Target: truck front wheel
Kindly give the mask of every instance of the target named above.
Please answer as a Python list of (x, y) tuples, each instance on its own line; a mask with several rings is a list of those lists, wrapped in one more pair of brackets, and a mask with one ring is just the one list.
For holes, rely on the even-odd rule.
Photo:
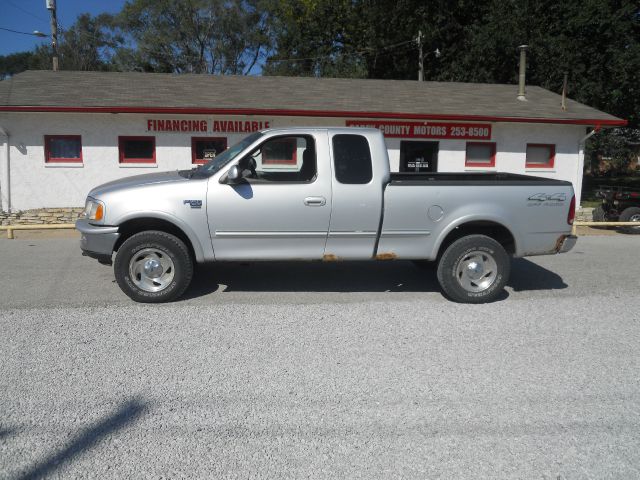
[(136, 302), (149, 303), (158, 303), (171, 301), (182, 295), (189, 285), (193, 276), (193, 263), (188, 249), (184, 242), (176, 236), (160, 231), (145, 231), (132, 236), (123, 243), (118, 250), (114, 264), (114, 270), (116, 281), (123, 292)]
[(510, 274), (510, 257), (502, 246), (496, 240), (484, 235), (469, 235), (456, 240), (445, 250), (438, 263), (437, 276), (444, 293), (452, 300), (463, 303), (484, 303), (492, 301), (502, 292)]

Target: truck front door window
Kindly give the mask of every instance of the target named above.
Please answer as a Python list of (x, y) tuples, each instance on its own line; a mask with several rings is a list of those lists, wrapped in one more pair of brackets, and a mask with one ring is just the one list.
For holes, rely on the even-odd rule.
[(243, 178), (252, 183), (259, 182), (312, 182), (316, 175), (316, 161), (315, 144), (313, 138), (309, 136), (288, 136), (272, 138), (268, 140), (238, 163)]

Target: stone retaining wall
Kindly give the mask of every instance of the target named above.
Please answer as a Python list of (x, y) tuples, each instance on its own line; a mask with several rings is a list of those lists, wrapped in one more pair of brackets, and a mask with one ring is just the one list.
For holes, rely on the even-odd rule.
[(27, 225), (50, 224), (57, 224), (74, 223), (83, 209), (82, 207), (72, 207), (68, 208), (50, 208), (29, 210), (9, 213), (0, 211), (0, 225), (4, 226), (9, 225)]
[(594, 208), (582, 208), (576, 210), (576, 215), (575, 220), (578, 221), (582, 221), (589, 222), (593, 221), (593, 212)]

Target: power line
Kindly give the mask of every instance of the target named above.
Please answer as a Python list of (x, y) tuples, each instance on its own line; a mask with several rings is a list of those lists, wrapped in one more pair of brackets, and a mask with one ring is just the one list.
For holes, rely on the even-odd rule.
[(24, 9), (18, 5), (17, 5), (10, 0), (5, 0), (8, 4), (28, 15), (32, 16), (32, 17), (42, 21), (43, 22), (48, 22), (48, 20), (44, 19), (40, 16), (36, 15), (29, 11)]
[(0, 27), (0, 30), (8, 31), (9, 32), (27, 35), (39, 37), (46, 37), (46, 35), (44, 34), (39, 35), (36, 33), (25, 32), (13, 30), (11, 29)]
[[(380, 47), (377, 49), (365, 49), (353, 52), (339, 53), (340, 56), (352, 56), (375, 55), (381, 56), (383, 55), (399, 53), (403, 51), (407, 51), (415, 48), (415, 45), (410, 46), (410, 48), (406, 47), (398, 51), (388, 51), (410, 44), (415, 44), (415, 39), (406, 41), (395, 44)], [(334, 54), (326, 54), (313, 57), (301, 58), (273, 59), (275, 58), (268, 59), (272, 62), (289, 62), (304, 61), (319, 60), (327, 58), (334, 58)]]

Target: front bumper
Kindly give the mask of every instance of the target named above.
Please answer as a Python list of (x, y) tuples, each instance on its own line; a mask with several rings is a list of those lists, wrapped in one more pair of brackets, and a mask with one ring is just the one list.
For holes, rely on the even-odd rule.
[(83, 254), (96, 259), (103, 263), (110, 263), (114, 247), (120, 235), (118, 232), (118, 227), (110, 226), (98, 226), (90, 224), (87, 220), (80, 219), (76, 221), (76, 228), (81, 234), (80, 246), (83, 252)]
[(565, 253), (571, 250), (575, 245), (578, 237), (574, 235), (567, 235), (562, 241), (558, 250), (558, 253)]

